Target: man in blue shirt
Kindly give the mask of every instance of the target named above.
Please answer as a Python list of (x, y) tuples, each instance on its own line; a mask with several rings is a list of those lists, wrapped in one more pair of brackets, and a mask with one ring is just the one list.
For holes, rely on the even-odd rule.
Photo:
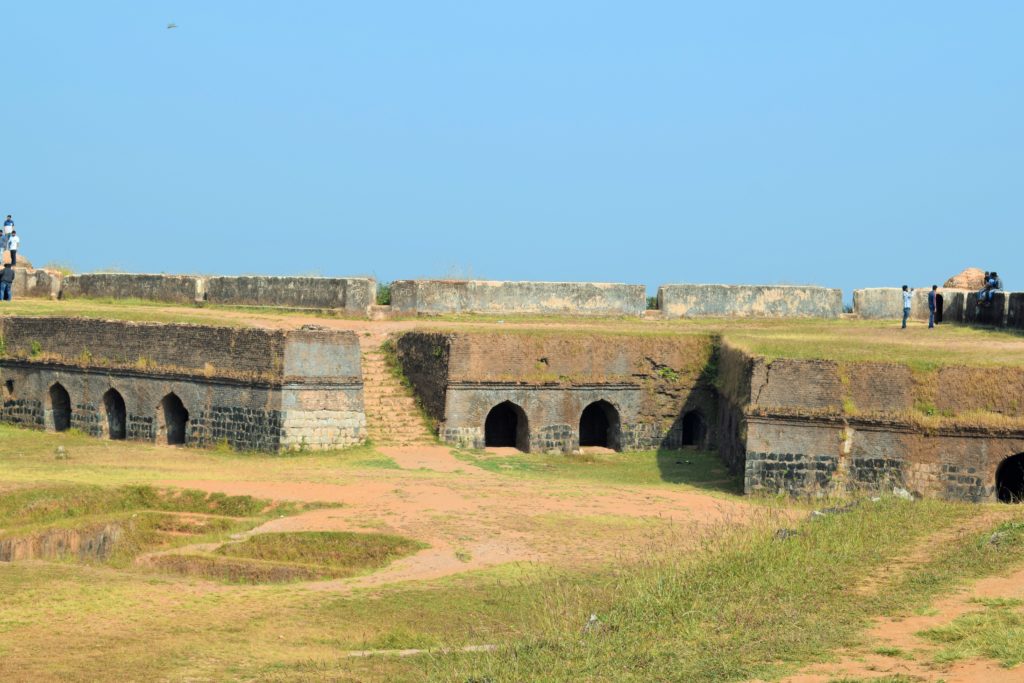
[(909, 289), (907, 285), (902, 285), (903, 309), (902, 328), (906, 329), (907, 325), (907, 321), (910, 314), (912, 302), (912, 290)]
[(931, 290), (928, 294), (928, 304), (930, 313), (929, 318), (929, 327), (930, 329), (935, 327), (935, 320), (938, 301), (937, 285), (933, 285)]

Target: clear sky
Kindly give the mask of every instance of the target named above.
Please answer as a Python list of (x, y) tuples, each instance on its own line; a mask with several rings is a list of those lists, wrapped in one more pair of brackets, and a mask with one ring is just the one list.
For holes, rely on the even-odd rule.
[(124, 1), (34, 1), (2, 4), (0, 211), (14, 214), (25, 255), (38, 264), (58, 260), (83, 271), (115, 267), (124, 271), (351, 275), (372, 274), (383, 280), (427, 276), (636, 282), (811, 283), (842, 287), (932, 284), (970, 265), (1004, 272), (1008, 288), (1021, 281), (1024, 142), (1024, 2), (560, 2)]

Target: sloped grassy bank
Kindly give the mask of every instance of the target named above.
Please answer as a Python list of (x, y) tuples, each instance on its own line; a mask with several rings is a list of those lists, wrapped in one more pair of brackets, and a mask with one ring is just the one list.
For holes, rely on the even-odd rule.
[[(700, 552), (658, 552), (655, 548), (647, 562), (585, 582), (561, 579), (543, 591), (543, 608), (522, 636), (492, 652), (431, 657), (431, 677), (446, 680), (616, 680), (726, 681), (776, 677), (808, 662), (821, 660), (834, 648), (854, 644), (872, 617), (922, 608), (935, 595), (957, 583), (1024, 562), (1024, 525), (1020, 511), (994, 514), (991, 508), (936, 501), (909, 502), (893, 498), (862, 502), (846, 511), (811, 517), (782, 533), (771, 515), (751, 529), (720, 532), (703, 538)], [(993, 522), (1003, 532), (997, 545), (986, 542), (992, 531), (965, 535), (929, 548), (929, 536), (982, 514), (1014, 515), (1014, 521)], [(921, 562), (900, 573), (887, 565), (920, 547), (927, 553)]]

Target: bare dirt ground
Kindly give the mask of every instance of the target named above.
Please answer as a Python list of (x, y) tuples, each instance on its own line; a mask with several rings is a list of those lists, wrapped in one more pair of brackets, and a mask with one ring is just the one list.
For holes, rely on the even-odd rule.
[(409, 580), (432, 579), (512, 562), (539, 562), (568, 566), (599, 563), (636, 555), (665, 533), (694, 538), (720, 524), (742, 523), (765, 511), (747, 504), (694, 491), (543, 480), (495, 474), (456, 459), (448, 448), (437, 446), (380, 448), (382, 453), (393, 458), (402, 470), (381, 470), (376, 477), (367, 476), (347, 485), (306, 482), (194, 480), (164, 480), (159, 484), (277, 500), (340, 503), (342, 507), (313, 510), (299, 515), (270, 521), (251, 533), (310, 531), (372, 531), (402, 535), (428, 543), (430, 547), (369, 576), (310, 584), (314, 588), (342, 591)]

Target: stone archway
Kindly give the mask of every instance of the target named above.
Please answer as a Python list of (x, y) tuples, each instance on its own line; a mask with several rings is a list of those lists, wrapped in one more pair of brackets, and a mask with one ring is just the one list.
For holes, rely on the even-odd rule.
[(529, 452), (529, 428), (527, 416), (521, 407), (508, 400), (493, 407), (489, 412), (485, 420), (484, 429), (484, 439), (486, 447), (514, 447), (524, 452)]
[(102, 427), (107, 438), (114, 440), (122, 440), (126, 438), (126, 406), (122, 396), (116, 389), (110, 388), (102, 397), (102, 408), (105, 418)]
[(592, 446), (599, 446), (617, 450), (621, 449), (620, 419), (618, 411), (612, 404), (604, 400), (599, 400), (586, 406), (581, 415), (579, 425), (579, 442), (581, 447)]
[(691, 410), (684, 414), (682, 420), (682, 426), (681, 445), (686, 446), (703, 446), (706, 435), (706, 422), (702, 413), (697, 410)]
[(1024, 501), (1024, 452), (1007, 458), (997, 467), (995, 478), (995, 490), (997, 499), (1001, 502), (1012, 503), (1018, 503)]
[(47, 413), (46, 417), (47, 426), (58, 432), (65, 431), (70, 428), (72, 414), (70, 397), (67, 391), (62, 384), (56, 383), (49, 387)]
[(162, 399), (157, 412), (157, 442), (169, 445), (183, 445), (187, 443), (187, 430), (189, 418), (189, 414), (180, 398), (172, 392)]

